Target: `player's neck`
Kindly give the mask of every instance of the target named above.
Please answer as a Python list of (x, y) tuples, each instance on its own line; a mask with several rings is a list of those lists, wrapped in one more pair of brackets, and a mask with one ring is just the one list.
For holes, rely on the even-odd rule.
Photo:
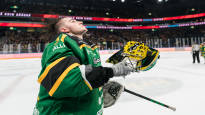
[(83, 39), (83, 35), (73, 35), (81, 39)]
[(68, 35), (77, 37), (81, 39), (83, 39), (83, 35), (82, 34), (76, 35), (77, 34), (68, 33)]

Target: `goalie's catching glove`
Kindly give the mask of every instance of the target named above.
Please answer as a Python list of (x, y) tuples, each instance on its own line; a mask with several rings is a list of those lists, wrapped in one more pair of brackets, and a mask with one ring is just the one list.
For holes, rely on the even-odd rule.
[(104, 108), (110, 107), (110, 106), (114, 105), (119, 98), (121, 94), (124, 90), (124, 87), (120, 84), (119, 83), (114, 81), (111, 81), (107, 83), (103, 86), (103, 90), (104, 104)]

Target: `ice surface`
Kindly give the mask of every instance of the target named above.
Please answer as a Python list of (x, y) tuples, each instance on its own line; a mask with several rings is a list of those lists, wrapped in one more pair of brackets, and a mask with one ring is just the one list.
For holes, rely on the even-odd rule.
[[(178, 109), (174, 112), (166, 108), (127, 93), (123, 93), (117, 103), (113, 106), (104, 110), (104, 115), (205, 115), (205, 108), (205, 66), (204, 61), (201, 57), (201, 64), (192, 64), (192, 57), (190, 52), (162, 52), (161, 57), (158, 61), (157, 65), (149, 71), (137, 73), (133, 73), (125, 78), (127, 79), (117, 78), (111, 80), (116, 80), (124, 84), (126, 88), (161, 102), (175, 107)], [(37, 76), (41, 69), (40, 64), (40, 59), (21, 59), (17, 60), (0, 60), (0, 115), (32, 115), (33, 108), (36, 103), (39, 85), (37, 82)], [(104, 66), (109, 66), (109, 64), (104, 64), (105, 60), (111, 55), (102, 55), (101, 58)]]

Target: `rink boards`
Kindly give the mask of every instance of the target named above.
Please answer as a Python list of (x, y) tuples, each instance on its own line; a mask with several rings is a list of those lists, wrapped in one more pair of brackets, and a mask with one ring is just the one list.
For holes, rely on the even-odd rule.
[[(42, 54), (43, 53), (24, 53), (22, 54), (0, 54), (0, 60), (14, 59), (18, 59), (33, 58), (41, 58)], [(183, 48), (155, 48), (157, 49), (161, 52), (167, 52), (182, 51), (191, 51), (191, 47), (187, 47)], [(117, 51), (119, 50), (101, 50), (100, 53), (102, 55), (107, 54), (111, 54), (116, 52)]]

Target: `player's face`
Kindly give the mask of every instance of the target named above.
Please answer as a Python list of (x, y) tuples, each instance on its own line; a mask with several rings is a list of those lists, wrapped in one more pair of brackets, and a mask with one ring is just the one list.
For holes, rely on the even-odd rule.
[(83, 34), (87, 32), (87, 28), (84, 26), (82, 21), (78, 21), (70, 18), (64, 18), (63, 21), (63, 23), (65, 27), (68, 31), (70, 33), (74, 34), (79, 35)]

